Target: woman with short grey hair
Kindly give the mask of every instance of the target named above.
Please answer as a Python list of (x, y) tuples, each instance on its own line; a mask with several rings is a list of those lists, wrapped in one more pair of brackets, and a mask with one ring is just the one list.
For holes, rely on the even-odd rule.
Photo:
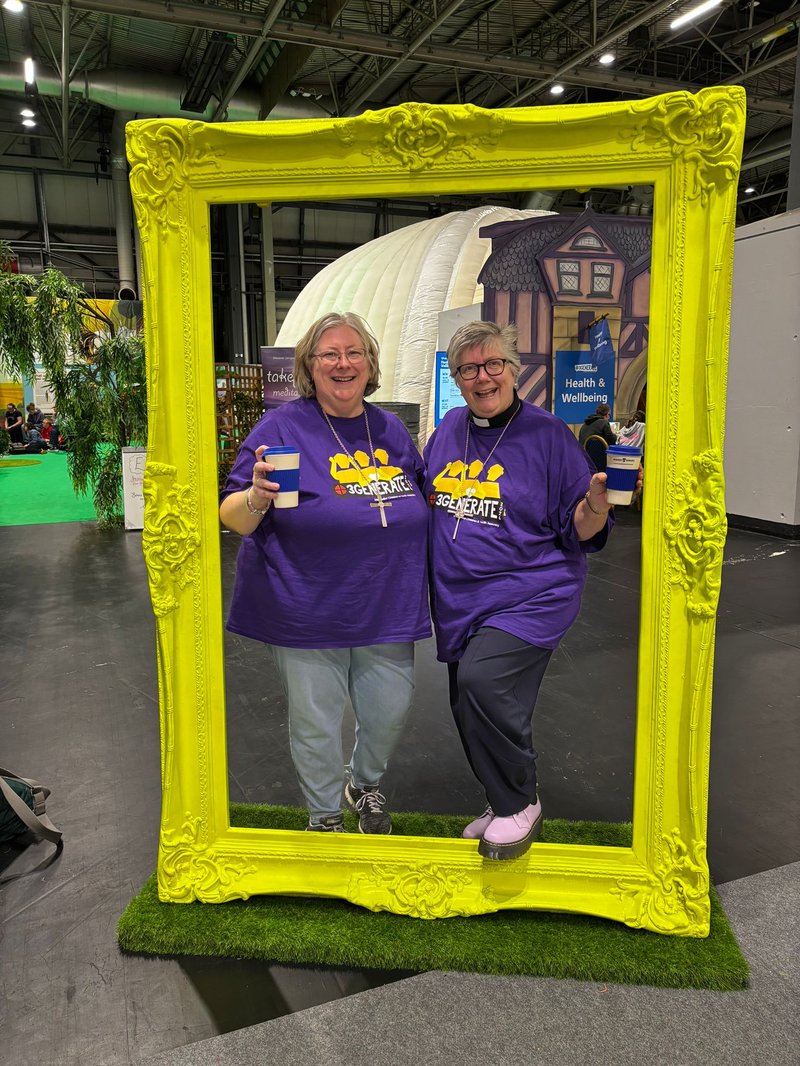
[(523, 856), (541, 830), (542, 811), (537, 785), (531, 718), (549, 657), (577, 616), (587, 570), (586, 553), (603, 548), (613, 521), (606, 493), (606, 474), (596, 473), (569, 428), (552, 414), (519, 398), (516, 387), (521, 372), (514, 327), (474, 321), (457, 329), (448, 347), (448, 364), (467, 405), (449, 410), (425, 447), (426, 491), (431, 508), (429, 550), (433, 615), (439, 659), (448, 665), (451, 707), (468, 761), (485, 791), (488, 807), (462, 833), (468, 839), (477, 840), (479, 854), (494, 861)]

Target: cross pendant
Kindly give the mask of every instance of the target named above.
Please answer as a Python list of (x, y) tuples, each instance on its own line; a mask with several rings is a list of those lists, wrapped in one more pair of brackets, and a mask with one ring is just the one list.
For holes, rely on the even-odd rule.
[(468, 499), (475, 493), (473, 487), (466, 490), (466, 496), (459, 500), (453, 513), (456, 518), (456, 522), (452, 538), (452, 541), (456, 539), (460, 523), (465, 514)]
[(387, 528), (387, 520), (385, 514), (385, 508), (392, 506), (391, 502), (385, 500), (382, 495), (380, 495), (377, 483), (373, 482), (370, 486), (374, 495), (375, 495), (376, 501), (370, 504), (371, 509), (376, 507), (380, 508), (380, 512), (381, 524), (383, 528)]

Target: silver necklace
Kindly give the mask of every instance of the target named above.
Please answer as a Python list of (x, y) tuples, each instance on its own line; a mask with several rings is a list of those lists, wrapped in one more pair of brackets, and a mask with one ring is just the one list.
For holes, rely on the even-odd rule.
[[(475, 488), (471, 486), (462, 492), (461, 498), (452, 513), (456, 516), (456, 521), (452, 539), (456, 539), (461, 521), (465, 514), (468, 501), (475, 493)], [(502, 440), (507, 430), (521, 408), (521, 403), (511, 416), (502, 431), (486, 458), (482, 463), (481, 473), (488, 467), (489, 461)], [(468, 467), (468, 456), (470, 441), (470, 429), (471, 417), (468, 411), (466, 423), (466, 434), (463, 467), (461, 478), (461, 486), (465, 484)]]
[(366, 408), (363, 411), (372, 464), (373, 475), (367, 477), (354, 458), (336, 431), (327, 413), (320, 405), (323, 416), (335, 439), (342, 451), (348, 458), (353, 468), (374, 496), (375, 500), (369, 507), (380, 507), (380, 516), (382, 528), (387, 528), (387, 522), (384, 509), (392, 506), (391, 502), (385, 500), (380, 492), (377, 467)]

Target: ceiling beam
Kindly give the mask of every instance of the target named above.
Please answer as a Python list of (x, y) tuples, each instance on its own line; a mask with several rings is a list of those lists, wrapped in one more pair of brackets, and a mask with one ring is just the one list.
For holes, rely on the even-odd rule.
[(461, 7), (464, 0), (452, 0), (428, 26), (408, 45), (404, 57), (393, 61), (386, 67), (376, 79), (362, 89), (356, 89), (355, 93), (343, 104), (342, 115), (351, 115), (356, 113), (366, 100), (370, 98), (376, 89), (383, 85), (398, 68), (416, 53), (419, 48), (429, 39), (433, 32)]
[[(196, 5), (182, 0), (71, 0), (75, 9), (120, 13), (133, 17), (227, 31), (259, 37), (263, 18), (209, 4)], [(549, 64), (519, 56), (472, 53), (460, 47), (440, 46), (434, 47), (421, 46), (410, 58), (430, 65), (518, 77), (535, 81), (541, 86), (547, 86), (555, 77), (572, 70), (582, 59), (566, 65)], [(374, 34), (345, 31), (340, 28), (314, 25), (295, 20), (277, 19), (268, 34), (271, 39), (346, 52), (355, 52), (404, 61), (408, 55), (408, 46), (390, 38)], [(571, 84), (630, 93), (643, 96), (678, 91), (698, 92), (703, 86), (644, 76), (603, 71), (582, 70), (574, 73), (567, 79)], [(749, 110), (788, 116), (792, 114), (792, 104), (788, 100), (756, 98), (747, 99)], [(34, 5), (46, 4), (46, 0), (28, 0)]]
[(244, 80), (258, 61), (264, 47), (269, 38), (269, 31), (286, 4), (289, 0), (272, 0), (264, 17), (260, 32), (253, 41), (245, 57), (238, 65), (237, 71), (229, 81), (222, 94), (218, 104), (212, 116), (211, 121), (219, 121), (225, 114), (229, 103)]
[[(574, 55), (567, 62), (557, 65), (552, 77), (559, 78), (581, 64), (599, 55), (619, 39), (646, 22), (651, 21), (675, 6), (675, 0), (662, 0), (657, 4), (648, 4), (640, 13), (619, 26), (596, 43)], [(509, 103), (513, 106), (517, 105), (548, 86), (552, 79), (548, 78), (516, 95)]]

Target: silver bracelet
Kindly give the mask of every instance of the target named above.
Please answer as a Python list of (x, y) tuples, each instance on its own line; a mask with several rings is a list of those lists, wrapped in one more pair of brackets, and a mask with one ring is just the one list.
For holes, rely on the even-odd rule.
[(248, 512), (252, 515), (264, 516), (267, 512), (269, 508), (269, 504), (263, 509), (259, 509), (252, 506), (250, 499), (250, 493), (252, 490), (252, 486), (246, 491), (245, 501)]
[(593, 513), (597, 515), (606, 517), (611, 509), (611, 507), (605, 511), (599, 511), (595, 509), (592, 505), (590, 501), (590, 495), (589, 491), (587, 491), (584, 498), (589, 508)]

